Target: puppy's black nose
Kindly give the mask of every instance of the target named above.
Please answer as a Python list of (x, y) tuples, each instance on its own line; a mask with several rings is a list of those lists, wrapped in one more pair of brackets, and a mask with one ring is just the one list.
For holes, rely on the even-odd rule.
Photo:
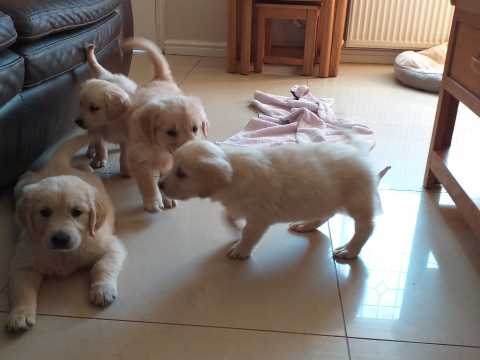
[(75, 121), (76, 124), (83, 129), (86, 129), (85, 121), (81, 118), (77, 118)]
[(164, 190), (164, 182), (160, 181), (158, 184), (158, 186), (160, 190)]
[(67, 233), (61, 231), (56, 233), (51, 237), (51, 243), (54, 249), (62, 249), (64, 250), (69, 248), (70, 246), (70, 242), (71, 238), (70, 237)]

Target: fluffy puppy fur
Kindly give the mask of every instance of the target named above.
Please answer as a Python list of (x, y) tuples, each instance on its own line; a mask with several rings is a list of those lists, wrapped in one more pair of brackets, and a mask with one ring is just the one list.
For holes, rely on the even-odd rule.
[(93, 139), (86, 154), (93, 159), (91, 165), (95, 168), (105, 167), (108, 157), (107, 142), (120, 144), (120, 168), (122, 175), (129, 176), (128, 165), (126, 158), (127, 134), (126, 120), (131, 106), (131, 99), (137, 88), (137, 84), (122, 74), (113, 74), (99, 64), (95, 56), (93, 45), (88, 45), (87, 50), (87, 60), (91, 72), (95, 78), (88, 80), (81, 86), (80, 95), (80, 115), (76, 122), (80, 127), (87, 129)]
[(154, 177), (156, 171), (163, 176), (170, 170), (172, 162), (172, 152), (186, 142), (196, 138), (202, 134), (207, 137), (208, 121), (203, 106), (198, 98), (183, 95), (181, 91), (173, 79), (170, 68), (160, 49), (153, 43), (145, 39), (139, 38), (126, 40), (124, 47), (129, 49), (136, 48), (143, 49), (153, 62), (154, 76), (153, 80), (137, 89), (133, 102), (133, 110), (128, 121), (129, 133), (128, 161), (130, 170), (136, 181), (142, 195), (145, 211), (156, 212), (162, 208), (172, 208), (176, 203), (160, 192)]
[(87, 145), (89, 141), (88, 136), (81, 136), (68, 141), (59, 148), (50, 162), (41, 170), (28, 172), (22, 176), (15, 189), (16, 205), (16, 215), (19, 226), (19, 238), (14, 257), (11, 262), (9, 280), (9, 297), (11, 309), (6, 326), (9, 331), (18, 332), (26, 330), (35, 324), (38, 292), (44, 276), (66, 277), (79, 268), (91, 266), (90, 302), (95, 305), (106, 306), (113, 302), (118, 295), (117, 288), (117, 279), (127, 252), (120, 241), (114, 234), (114, 210), (110, 199), (100, 179), (95, 176), (89, 167), (75, 168), (70, 165), (71, 157), (82, 147)]
[[(258, 148), (246, 148), (220, 147), (208, 141), (192, 141), (179, 148), (174, 155), (174, 165), (172, 171), (159, 185), (170, 198), (183, 200), (195, 197), (206, 197), (223, 204), (232, 223), (238, 219), (246, 219), (246, 224), (242, 231), (242, 237), (228, 252), (229, 257), (236, 259), (247, 259), (256, 245), (269, 226), (275, 223), (294, 222), (290, 226), (291, 230), (301, 232), (313, 231), (338, 211), (344, 211), (355, 220), (355, 234), (349, 243), (335, 250), (335, 257), (350, 259), (356, 257), (373, 231), (375, 204), (378, 200), (377, 187), (379, 177), (373, 173), (364, 153), (353, 140), (350, 144), (336, 143), (300, 144)], [(379, 175), (384, 175), (387, 168)]]

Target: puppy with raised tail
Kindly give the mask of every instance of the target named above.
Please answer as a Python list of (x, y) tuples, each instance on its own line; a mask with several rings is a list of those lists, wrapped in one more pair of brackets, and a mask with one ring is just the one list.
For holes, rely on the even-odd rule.
[(91, 266), (90, 302), (99, 306), (106, 306), (112, 303), (118, 295), (117, 286), (117, 279), (127, 252), (120, 241), (114, 234), (114, 210), (110, 199), (100, 179), (94, 175), (90, 167), (76, 168), (70, 164), (72, 156), (89, 142), (88, 136), (79, 136), (65, 143), (56, 151), (51, 161), (38, 171), (30, 171), (23, 175), (15, 187), (16, 209), (16, 216), (19, 226), (19, 240), (10, 266), (9, 285), (10, 312), (6, 326), (9, 331), (16, 332), (27, 330), (35, 324), (38, 292), (43, 279), (47, 276), (66, 277), (78, 269)]
[[(242, 237), (228, 252), (229, 257), (236, 259), (247, 259), (252, 251), (270, 225), (277, 223), (292, 222), (290, 230), (301, 232), (313, 231), (339, 211), (344, 211), (355, 220), (355, 234), (348, 244), (333, 251), (337, 258), (351, 259), (356, 257), (373, 231), (375, 206), (378, 201), (377, 186), (380, 177), (373, 172), (367, 160), (366, 150), (353, 139), (347, 143), (292, 144), (274, 147), (252, 148), (221, 147), (206, 141), (192, 141), (179, 148), (174, 154), (174, 165), (172, 171), (159, 185), (170, 198), (183, 200), (195, 197), (209, 198), (222, 203), (230, 220), (245, 219), (246, 224), (242, 231)], [(384, 175), (389, 168), (385, 168), (379, 176)]]
[(128, 159), (130, 171), (135, 178), (143, 199), (144, 210), (151, 212), (157, 212), (162, 208), (170, 208), (175, 206), (175, 202), (159, 191), (154, 175), (158, 172), (162, 177), (170, 170), (172, 163), (172, 152), (186, 142), (201, 136), (207, 137), (208, 121), (203, 106), (198, 98), (184, 95), (173, 79), (170, 68), (167, 61), (156, 44), (146, 39), (140, 38), (134, 38), (126, 41), (122, 47), (129, 49), (142, 49), (151, 60), (154, 68), (154, 78), (146, 84), (138, 87), (133, 102), (133, 111), (128, 121), (129, 133)]
[(115, 143), (120, 145), (120, 171), (123, 176), (129, 176), (128, 164), (126, 159), (128, 134), (126, 121), (131, 108), (131, 98), (137, 89), (137, 84), (122, 74), (113, 74), (99, 64), (95, 56), (95, 45), (89, 45), (86, 50), (88, 66), (94, 78), (83, 83), (80, 90), (80, 116), (76, 120), (77, 125), (87, 130), (93, 139), (88, 148), (87, 156), (92, 159), (91, 165), (95, 168), (100, 168), (106, 165), (108, 158), (107, 143)]

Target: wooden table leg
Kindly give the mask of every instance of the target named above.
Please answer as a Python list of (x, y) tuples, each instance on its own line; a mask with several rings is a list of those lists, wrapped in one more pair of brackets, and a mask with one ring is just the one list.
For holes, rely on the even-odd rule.
[(332, 47), (330, 59), (329, 76), (334, 77), (338, 76), (338, 69), (340, 61), (341, 53), (344, 41), (343, 42), (347, 9), (348, 4), (348, 0), (336, 0), (335, 9), (335, 18), (333, 34), (332, 43)]
[(333, 31), (334, 31), (335, 9), (335, 0), (326, 0), (320, 11), (320, 18), (318, 22), (317, 47), (320, 53), (319, 62), (319, 69), (318, 76), (324, 78), (329, 77), (329, 71), (331, 55)]
[(435, 151), (444, 150), (450, 147), (456, 119), (459, 101), (453, 96), (445, 90), (441, 89), (437, 109), (436, 117), (433, 130), (425, 174), (424, 181), (424, 187), (428, 189), (436, 185), (438, 181), (431, 170), (430, 162), (431, 162), (432, 155)]
[(238, 0), (229, 0), (228, 5), (228, 29), (227, 52), (227, 71), (233, 73), (237, 72), (237, 44), (238, 40), (237, 27), (237, 12)]
[(240, 73), (246, 75), (250, 73), (251, 61), (252, 18), (253, 10), (253, 0), (240, 0), (241, 26), (241, 30), (240, 32), (241, 36)]
[(307, 15), (305, 33), (304, 57), (303, 60), (303, 74), (306, 76), (311, 76), (313, 73), (315, 58), (316, 32), (317, 25), (318, 19), (318, 10), (311, 9), (307, 11)]
[(263, 9), (259, 9), (256, 15), (257, 18), (256, 23), (256, 49), (254, 65), (254, 71), (260, 74), (263, 70), (263, 68), (265, 53), (265, 43), (267, 22), (265, 16)]

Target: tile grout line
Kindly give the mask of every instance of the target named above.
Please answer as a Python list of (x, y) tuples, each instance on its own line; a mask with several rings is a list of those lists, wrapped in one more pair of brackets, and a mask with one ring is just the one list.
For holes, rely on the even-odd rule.
[(199, 58), (194, 64), (192, 67), (187, 73), (184, 77), (179, 83), (178, 85), (180, 86), (181, 85), (185, 82), (190, 75), (200, 63), (203, 59), (203, 57), (199, 57)]
[(345, 318), (345, 313), (343, 305), (343, 300), (341, 295), (341, 291), (339, 278), (337, 268), (337, 264), (334, 258), (333, 257), (333, 253), (334, 247), (332, 237), (332, 233), (330, 225), (330, 221), (329, 219), (327, 223), (332, 253), (332, 259), (335, 272), (335, 274), (337, 289), (338, 298), (339, 298), (341, 312), (345, 335), (345, 339), (346, 343), (348, 358), (350, 360), (352, 359), (351, 354), (350, 344), (348, 335), (347, 326)]
[[(282, 330), (259, 329), (255, 328), (247, 328), (226, 326), (185, 323), (163, 322), (158, 321), (136, 320), (96, 317), (92, 317), (68, 315), (38, 313), (36, 315), (51, 318), (59, 318), (101, 321), (110, 321), (124, 323), (158, 325), (177, 326), (207, 328), (243, 331), (270, 333), (311, 336), (315, 336), (342, 339), (349, 339), (373, 341), (380, 341), (411, 344), (428, 345), (464, 348), (480, 349), (480, 345), (467, 345), (421, 341), (407, 340), (400, 340), (351, 336), (305, 332)], [(0, 310), (0, 314), (7, 314), (9, 311)]]

